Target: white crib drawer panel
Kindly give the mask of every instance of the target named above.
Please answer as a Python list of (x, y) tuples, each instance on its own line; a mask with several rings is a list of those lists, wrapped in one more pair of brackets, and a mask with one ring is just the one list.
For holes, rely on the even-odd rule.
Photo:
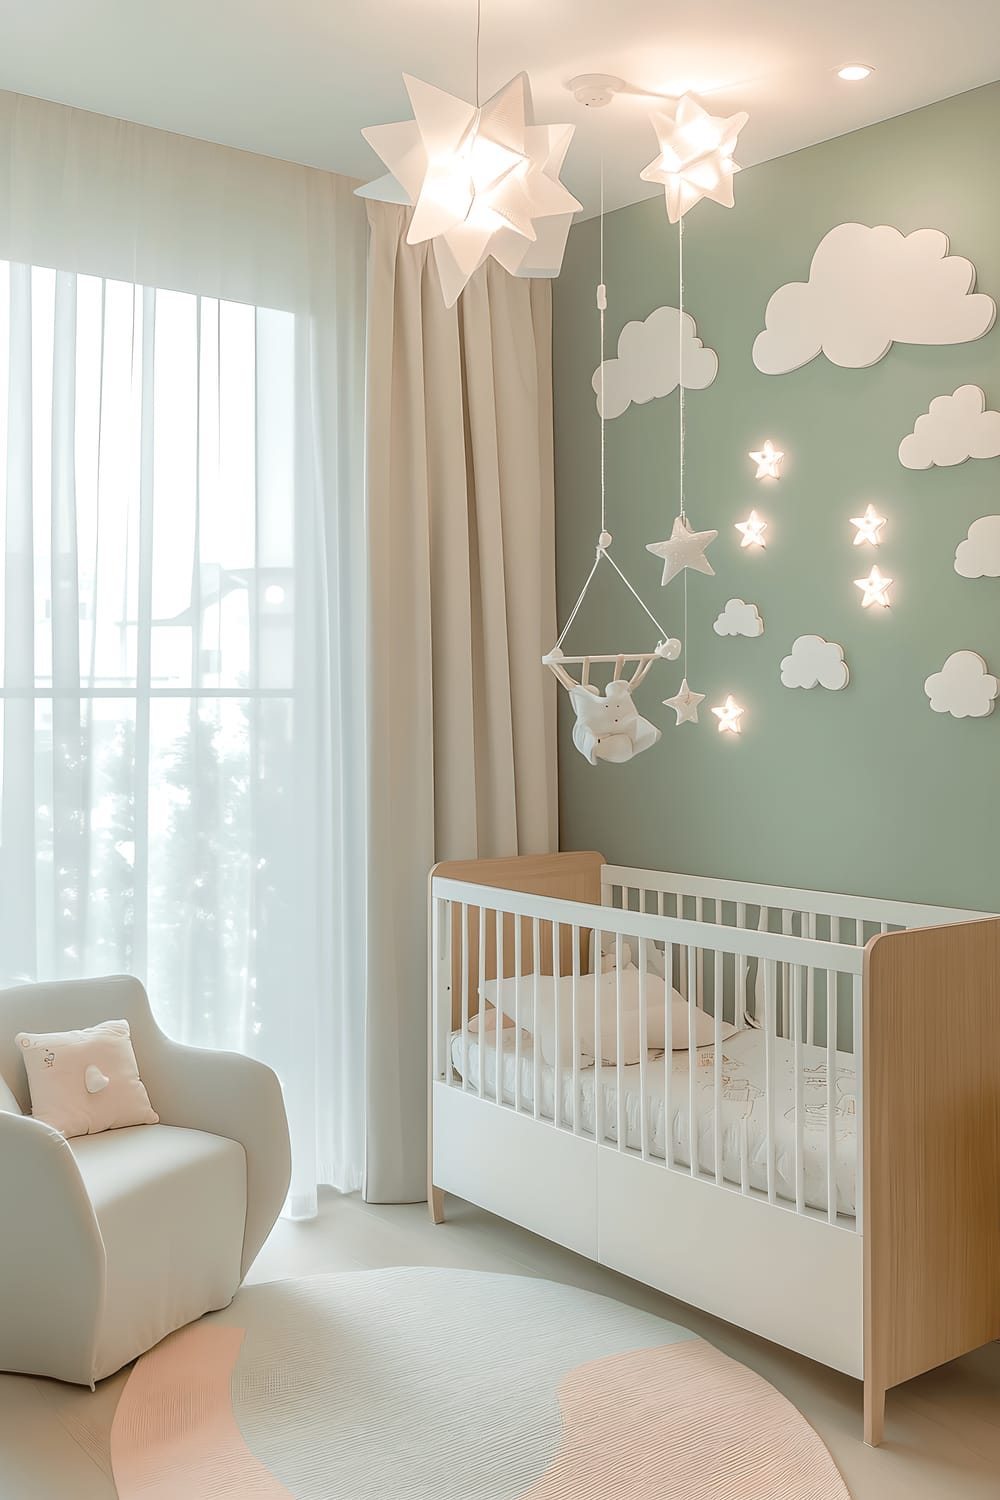
[(551, 1124), (537, 1122), (443, 1083), (434, 1083), (432, 1093), (433, 1121), (432, 1148), (434, 1185), (592, 1259), (597, 1257), (596, 1168), (597, 1149), (594, 1143), (555, 1129)]
[(744, 1328), (855, 1377), (862, 1376), (863, 1259), (861, 1235), (603, 1147), (598, 1152), (598, 1257), (601, 1263)]

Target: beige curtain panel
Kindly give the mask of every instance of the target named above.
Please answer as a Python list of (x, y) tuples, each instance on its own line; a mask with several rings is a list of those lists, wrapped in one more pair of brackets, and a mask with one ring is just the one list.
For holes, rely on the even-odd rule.
[(371, 1201), (419, 1200), (425, 1196), (426, 1001), (426, 877), (433, 860), (543, 852), (557, 848), (555, 684), (539, 660), (556, 635), (551, 370), (551, 288), (547, 281), (514, 279), (491, 261), (476, 274), (454, 309), (445, 309), (428, 247), (405, 244), (409, 209), (372, 202), (368, 330), (368, 527), (370, 575), (370, 849), (368, 887), (368, 960), (366, 1197)]

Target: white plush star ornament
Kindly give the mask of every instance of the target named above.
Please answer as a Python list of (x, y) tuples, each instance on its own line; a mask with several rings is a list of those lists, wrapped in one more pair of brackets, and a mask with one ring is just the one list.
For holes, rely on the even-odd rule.
[(676, 715), (676, 724), (689, 723), (698, 723), (698, 706), (704, 699), (705, 695), (691, 690), (685, 677), (677, 694), (673, 697), (663, 701), (665, 706), (673, 710)]
[(889, 607), (888, 590), (894, 579), (882, 575), (877, 567), (873, 567), (867, 578), (854, 581), (856, 586), (863, 591), (862, 607), (866, 608), (875, 605), (885, 608)]
[(658, 156), (640, 174), (642, 180), (663, 184), (669, 221), (674, 224), (692, 207), (705, 197), (727, 207), (734, 205), (733, 175), (740, 169), (732, 159), (738, 136), (749, 117), (744, 111), (729, 117), (713, 117), (689, 95), (683, 95), (671, 108), (656, 112), (650, 117), (660, 148)]
[(731, 695), (727, 695), (725, 705), (713, 707), (712, 712), (719, 720), (718, 725), (719, 732), (729, 732), (736, 735), (741, 733), (741, 718), (745, 710), (737, 704)]
[(706, 549), (718, 536), (718, 530), (693, 531), (685, 516), (678, 515), (674, 520), (670, 537), (662, 542), (646, 544), (646, 550), (662, 558), (664, 562), (661, 584), (665, 586), (684, 569), (688, 568), (713, 576), (715, 570), (705, 556)]
[(854, 546), (869, 544), (878, 547), (881, 541), (881, 529), (886, 525), (886, 518), (880, 516), (873, 506), (869, 502), (863, 516), (850, 518), (850, 524), (856, 528), (856, 534), (854, 540)]
[(735, 523), (735, 527), (742, 535), (741, 548), (754, 546), (764, 548), (766, 544), (763, 534), (769, 523), (758, 516), (756, 511), (752, 510), (746, 522)]
[(783, 451), (775, 449), (773, 442), (769, 439), (764, 442), (762, 449), (758, 451), (751, 451), (748, 455), (751, 460), (757, 464), (755, 479), (771, 478), (780, 479), (780, 469), (782, 461), (785, 455)]
[(558, 179), (575, 128), (569, 125), (535, 126), (528, 79), (523, 72), (479, 108), (408, 75), (403, 75), (415, 120), (370, 127), (361, 132), (389, 169), (387, 175), (355, 191), (362, 197), (414, 206), (406, 240), (411, 245), (431, 240), (446, 305), (452, 306), (477, 268), (491, 255), (513, 275), (553, 277), (559, 273), (572, 216), (582, 207)]

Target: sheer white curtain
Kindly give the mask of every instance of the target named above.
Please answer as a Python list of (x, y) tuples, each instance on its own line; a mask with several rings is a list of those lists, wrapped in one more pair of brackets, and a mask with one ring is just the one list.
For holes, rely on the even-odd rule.
[(175, 1038), (260, 1055), (282, 1076), (293, 1135), (292, 1213), (313, 1212), (317, 1183), (359, 1187), (364, 1153), (365, 594), (363, 464), (365, 216), (348, 180), (11, 95), (0, 95), (0, 747), (0, 982), (130, 970), (145, 979), (159, 1023)]

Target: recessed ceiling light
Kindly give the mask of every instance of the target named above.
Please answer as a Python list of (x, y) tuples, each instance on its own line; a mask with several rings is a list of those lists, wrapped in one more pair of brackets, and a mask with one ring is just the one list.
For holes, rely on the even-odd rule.
[(837, 76), (844, 81), (861, 81), (868, 78), (874, 71), (871, 66), (859, 63), (852, 63), (844, 66), (837, 70)]

